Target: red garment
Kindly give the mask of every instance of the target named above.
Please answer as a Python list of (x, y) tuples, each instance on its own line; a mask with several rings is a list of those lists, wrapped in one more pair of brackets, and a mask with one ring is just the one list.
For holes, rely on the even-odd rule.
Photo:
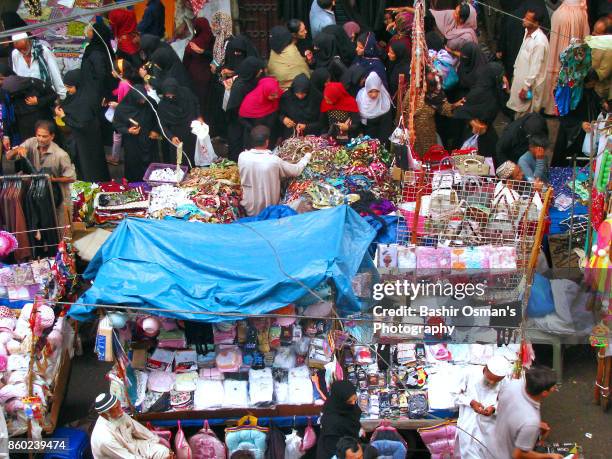
[[(260, 80), (254, 90), (247, 94), (242, 103), (239, 110), (239, 116), (246, 118), (262, 118), (278, 110), (282, 90), (276, 78), (272, 77), (265, 77)], [(271, 101), (269, 97), (275, 94), (278, 96)]]
[(114, 35), (118, 43), (118, 49), (130, 55), (136, 54), (139, 50), (139, 46), (135, 43), (135, 39), (138, 35), (137, 30), (137, 23), (136, 16), (133, 10), (122, 9), (118, 9), (109, 12), (109, 20)]
[(193, 23), (195, 34), (191, 41), (201, 48), (205, 50), (209, 49), (212, 46), (213, 36), (212, 30), (208, 20), (202, 17), (200, 18), (196, 18)]
[(323, 97), (321, 104), (321, 112), (327, 112), (331, 110), (336, 110), (350, 112), (360, 112), (356, 100), (346, 90), (343, 84), (338, 82), (330, 82), (325, 85)]
[[(212, 75), (210, 67), (211, 59), (211, 55), (207, 56), (208, 53), (198, 53), (191, 49), (189, 43), (184, 52), (183, 63), (194, 84), (194, 89), (199, 101), (201, 113), (205, 119), (209, 119), (209, 102), (210, 83)], [(205, 51), (212, 52), (214, 40), (214, 37), (208, 20), (204, 18), (198, 18), (193, 21), (195, 35), (191, 41), (193, 43)]]

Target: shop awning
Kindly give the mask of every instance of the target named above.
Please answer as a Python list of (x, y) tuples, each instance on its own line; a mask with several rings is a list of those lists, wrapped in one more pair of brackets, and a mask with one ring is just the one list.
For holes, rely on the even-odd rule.
[(338, 308), (346, 312), (357, 311), (360, 303), (352, 292), (351, 280), (358, 270), (376, 233), (367, 222), (347, 206), (274, 220), (232, 225), (192, 223), (170, 220), (128, 219), (122, 222), (97, 253), (84, 274), (85, 279), (94, 280), (93, 286), (72, 306), (69, 315), (79, 320), (93, 319), (93, 304), (156, 308), (159, 315), (181, 319), (214, 322), (229, 319), (222, 316), (197, 314), (197, 310), (218, 313), (264, 314), (298, 300), (308, 293), (304, 285), (312, 289), (329, 279), (333, 280), (338, 292)]

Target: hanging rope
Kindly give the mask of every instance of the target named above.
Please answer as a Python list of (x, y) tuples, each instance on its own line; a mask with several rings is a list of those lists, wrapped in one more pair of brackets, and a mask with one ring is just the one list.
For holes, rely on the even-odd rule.
[(428, 50), (425, 39), (424, 27), (425, 7), (423, 0), (416, 0), (414, 6), (414, 16), (412, 34), (412, 44), (411, 75), (409, 89), (408, 116), (408, 126), (410, 147), (413, 148), (416, 139), (416, 135), (414, 123), (414, 116), (418, 102), (424, 95), (426, 88), (426, 66), (428, 54)]

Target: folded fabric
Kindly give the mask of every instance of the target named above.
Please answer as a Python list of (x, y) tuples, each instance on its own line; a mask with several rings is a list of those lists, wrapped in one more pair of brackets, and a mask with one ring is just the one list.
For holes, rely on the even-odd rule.
[(274, 389), (272, 374), (270, 367), (260, 370), (249, 370), (249, 401), (252, 406), (272, 403), (273, 399), (273, 387)]
[(196, 381), (198, 378), (198, 373), (194, 371), (185, 373), (177, 374), (175, 379), (174, 388), (177, 391), (196, 391)]
[(224, 401), (223, 406), (232, 407), (239, 407), (244, 408), (248, 407), (248, 381), (243, 381), (230, 379), (226, 379), (223, 383), (224, 391)]
[(294, 404), (298, 405), (303, 404), (312, 404), (314, 399), (313, 396), (313, 388), (308, 367), (304, 366), (296, 368), (290, 370), (288, 378), (289, 384), (290, 404)]
[(205, 410), (207, 409), (221, 407), (225, 399), (225, 393), (223, 381), (219, 380), (198, 379), (196, 382), (196, 389), (194, 395), (194, 409), (199, 410)]
[(149, 377), (147, 382), (147, 386), (149, 391), (160, 392), (169, 392), (173, 388), (175, 381), (176, 375), (170, 372), (154, 370), (149, 373)]

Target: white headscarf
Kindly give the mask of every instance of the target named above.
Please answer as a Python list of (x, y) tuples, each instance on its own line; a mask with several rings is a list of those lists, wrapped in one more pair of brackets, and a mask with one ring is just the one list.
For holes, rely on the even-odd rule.
[[(367, 124), (367, 120), (376, 118), (388, 112), (391, 108), (391, 97), (388, 91), (383, 84), (382, 80), (376, 72), (371, 72), (368, 76), (365, 82), (365, 87), (359, 90), (356, 98), (363, 124)], [(375, 99), (371, 99), (367, 93), (372, 90), (379, 90), (379, 96)]]

